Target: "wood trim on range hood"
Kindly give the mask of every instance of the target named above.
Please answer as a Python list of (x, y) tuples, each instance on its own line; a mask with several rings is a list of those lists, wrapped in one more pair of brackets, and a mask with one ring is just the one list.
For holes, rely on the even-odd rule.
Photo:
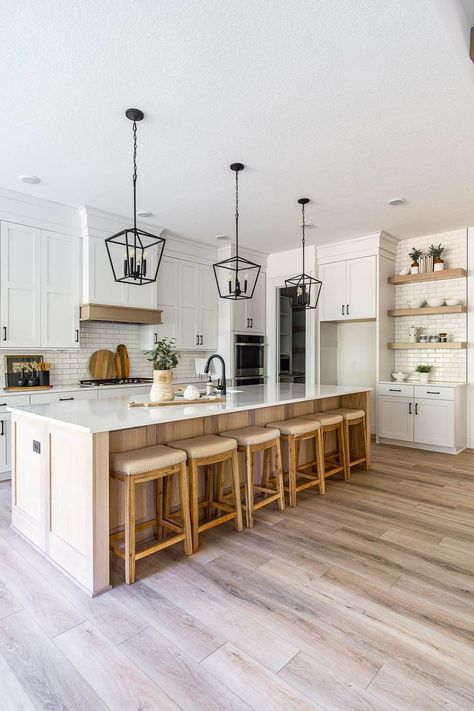
[(161, 310), (95, 304), (83, 304), (80, 308), (80, 321), (95, 321), (138, 324), (157, 325), (162, 324), (161, 314)]

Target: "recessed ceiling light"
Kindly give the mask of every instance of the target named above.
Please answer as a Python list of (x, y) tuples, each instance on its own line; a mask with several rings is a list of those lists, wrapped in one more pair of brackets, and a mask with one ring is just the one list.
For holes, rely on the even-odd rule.
[(388, 201), (388, 205), (393, 206), (398, 206), (403, 205), (407, 203), (407, 200), (404, 198), (395, 198)]
[(19, 178), (21, 181), (27, 184), (37, 184), (41, 182), (40, 178), (36, 176), (30, 175), (20, 175)]
[(151, 217), (153, 213), (149, 211), (145, 210), (142, 210), (137, 212), (137, 215), (144, 218)]

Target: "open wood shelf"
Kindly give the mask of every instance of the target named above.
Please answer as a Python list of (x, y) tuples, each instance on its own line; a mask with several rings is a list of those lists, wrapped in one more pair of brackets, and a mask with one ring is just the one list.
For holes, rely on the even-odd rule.
[(452, 314), (467, 313), (467, 307), (463, 305), (458, 305), (454, 306), (428, 307), (414, 308), (405, 308), (388, 310), (387, 315), (392, 317), (407, 316), (437, 315), (440, 314)]
[(434, 272), (425, 272), (421, 274), (396, 275), (388, 278), (388, 283), (395, 285), (409, 284), (412, 283), (438, 281), (466, 277), (467, 273), (465, 269), (461, 268), (457, 268), (453, 269), (447, 269)]
[(404, 350), (447, 349), (466, 349), (466, 342), (446, 342), (444, 343), (439, 342), (435, 343), (388, 343), (387, 346), (389, 350)]

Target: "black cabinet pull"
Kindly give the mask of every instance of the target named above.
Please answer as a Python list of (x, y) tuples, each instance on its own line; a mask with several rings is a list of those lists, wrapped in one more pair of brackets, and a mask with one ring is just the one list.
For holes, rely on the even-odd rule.
[(199, 335), (196, 335), (196, 345), (199, 345)]
[(247, 318), (247, 328), (250, 328), (250, 320), (251, 319)]
[(1, 423), (0, 436), (4, 436), (5, 432), (4, 429), (4, 420), (2, 420), (0, 421)]
[(69, 397), (65, 398), (59, 398), (59, 401), (71, 401), (75, 399), (74, 397)]
[(349, 315), (349, 304), (347, 304), (346, 307), (346, 315)]
[(392, 392), (401, 392), (401, 389), (394, 389), (390, 388), (389, 391)]
[(203, 337), (201, 334), (200, 339), (200, 345), (203, 345)]
[(438, 395), (441, 393), (438, 391), (426, 391), (428, 395), (429, 394), (434, 394)]
[(157, 344), (158, 342), (158, 334), (156, 333), (154, 333), (154, 344)]
[(415, 415), (418, 415), (418, 403), (416, 403), (415, 406)]
[(250, 327), (253, 328), (253, 318), (251, 318), (250, 321)]
[(342, 314), (344, 317), (345, 313), (345, 308), (343, 304), (342, 306)]
[(410, 401), (409, 406), (409, 414), (412, 415), (412, 404)]
[(3, 328), (3, 341), (6, 341), (7, 339), (7, 328), (5, 325)]
[(4, 402), (5, 403), (0, 403), (0, 406), (7, 406), (8, 403)]
[(79, 341), (79, 331), (77, 328), (75, 331), (75, 342), (78, 343)]

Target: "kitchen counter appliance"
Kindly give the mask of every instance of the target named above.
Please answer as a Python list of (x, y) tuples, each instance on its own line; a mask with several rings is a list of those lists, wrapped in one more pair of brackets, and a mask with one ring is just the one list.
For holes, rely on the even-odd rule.
[(265, 384), (265, 354), (264, 337), (244, 334), (236, 334), (234, 337), (234, 356), (233, 381), (236, 386), (259, 384)]

